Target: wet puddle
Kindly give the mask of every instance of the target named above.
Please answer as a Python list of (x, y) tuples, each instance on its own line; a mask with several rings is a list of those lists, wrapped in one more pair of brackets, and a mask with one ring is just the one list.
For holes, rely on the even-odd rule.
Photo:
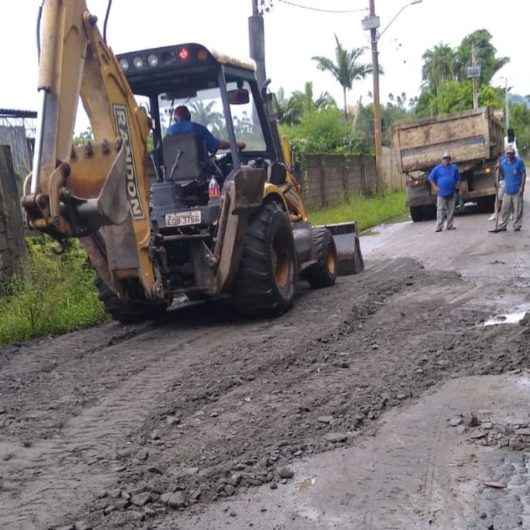
[(513, 312), (494, 316), (484, 322), (484, 327), (488, 327), (497, 325), (514, 324), (519, 324), (524, 318), (530, 310), (530, 304), (517, 307)]

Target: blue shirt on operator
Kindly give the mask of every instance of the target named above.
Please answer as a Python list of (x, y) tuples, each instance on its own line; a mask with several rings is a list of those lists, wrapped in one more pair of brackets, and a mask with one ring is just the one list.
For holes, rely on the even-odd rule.
[(447, 164), (449, 165), (440, 164), (433, 169), (428, 179), (438, 187), (438, 196), (444, 198), (448, 198), (453, 196), (456, 190), (456, 187), (460, 179), (460, 176), (458, 168), (455, 164)]
[(173, 136), (181, 134), (187, 134), (192, 133), (196, 135), (199, 139), (205, 143), (209, 153), (214, 154), (219, 148), (220, 143), (207, 128), (200, 124), (189, 121), (177, 121), (170, 126), (167, 131), (167, 136)]
[(500, 172), (505, 182), (505, 193), (512, 195), (519, 193), (523, 184), (523, 180), (526, 176), (526, 170), (524, 162), (519, 157), (515, 157), (511, 160), (505, 156), (500, 160)]

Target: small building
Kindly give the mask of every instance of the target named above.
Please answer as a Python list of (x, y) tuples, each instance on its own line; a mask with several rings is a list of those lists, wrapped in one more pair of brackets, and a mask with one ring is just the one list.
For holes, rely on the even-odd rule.
[(0, 108), (0, 145), (7, 145), (10, 147), (13, 164), (14, 169), (20, 180), (24, 179), (31, 171), (32, 164), (37, 113), (32, 111)]

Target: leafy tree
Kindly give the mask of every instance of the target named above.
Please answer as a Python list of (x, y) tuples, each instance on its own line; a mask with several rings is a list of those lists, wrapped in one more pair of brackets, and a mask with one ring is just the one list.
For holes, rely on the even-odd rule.
[(422, 76), (423, 80), (432, 91), (436, 92), (442, 83), (455, 79), (455, 75), (457, 66), (456, 59), (456, 54), (450, 46), (446, 44), (439, 44), (428, 50), (424, 53), (423, 58), (424, 62), (422, 70)]
[[(473, 87), (471, 81), (459, 82), (454, 80), (443, 83), (439, 88), (437, 93), (431, 90), (424, 90), (420, 96), (416, 109), (416, 113), (420, 116), (433, 116), (469, 110), (473, 108)], [(479, 106), (489, 106), (496, 109), (501, 109), (503, 106), (503, 89), (488, 86), (481, 86), (479, 97)]]
[[(408, 98), (406, 92), (396, 96), (390, 93), (388, 97), (389, 101), (386, 105), (382, 106), (381, 112), (382, 120), (383, 145), (391, 145), (392, 139), (392, 126), (397, 122), (401, 122), (414, 119), (414, 101)], [(357, 133), (362, 142), (363, 149), (370, 151), (373, 149), (373, 105), (361, 106), (359, 110), (359, 114), (356, 121), (356, 127)]]
[(511, 61), (508, 57), (497, 57), (497, 51), (491, 42), (493, 37), (487, 30), (483, 29), (476, 31), (465, 37), (456, 52), (457, 71), (458, 79), (461, 81), (467, 80), (466, 69), (472, 62), (472, 49), (475, 48), (476, 61), (481, 65), (481, 84), (489, 84), (496, 73)]
[(511, 127), (514, 129), (517, 140), (518, 149), (524, 156), (528, 156), (530, 153), (530, 110), (526, 104), (517, 103), (510, 106)]
[(497, 51), (491, 42), (492, 36), (487, 30), (481, 29), (470, 34), (463, 39), (459, 47), (454, 49), (445, 44), (440, 44), (429, 50), (423, 55), (424, 63), (422, 69), (424, 84), (416, 106), (416, 111), (419, 116), (432, 116), (471, 109), (473, 105), (473, 92), (472, 83), (467, 77), (467, 67), (472, 63), (472, 51), (474, 47), (477, 62), (481, 64), (481, 71), (479, 104), (483, 106), (487, 105), (496, 108), (502, 108), (502, 91), (490, 86), (492, 78), (503, 66), (509, 62), (509, 57), (497, 57)]
[(344, 113), (347, 118), (348, 96), (348, 92), (352, 89), (354, 81), (364, 79), (367, 75), (373, 71), (371, 64), (364, 64), (360, 62), (360, 58), (364, 53), (366, 48), (363, 47), (350, 50), (345, 49), (336, 34), (335, 36), (336, 44), (335, 57), (335, 61), (329, 58), (321, 56), (316, 56), (312, 58), (317, 64), (317, 68), (322, 71), (330, 72), (340, 84), (343, 90), (344, 104)]

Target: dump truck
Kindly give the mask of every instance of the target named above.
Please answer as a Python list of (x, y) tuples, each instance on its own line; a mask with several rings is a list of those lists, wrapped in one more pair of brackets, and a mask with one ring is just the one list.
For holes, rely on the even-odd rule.
[(436, 196), (428, 179), (431, 170), (440, 163), (443, 152), (449, 152), (453, 160), (458, 166), (461, 174), (460, 197), (463, 201), (476, 203), (480, 212), (485, 213), (494, 211), (496, 191), (496, 165), (504, 147), (504, 129), (489, 107), (478, 110), (419, 120), (414, 122), (395, 124), (393, 131), (393, 145), (401, 170), (406, 176), (407, 201), (413, 222), (434, 219), (436, 215)]
[[(123, 324), (158, 317), (178, 298), (185, 296), (194, 301), (228, 296), (238, 311), (246, 315), (278, 316), (292, 307), (298, 278), (307, 281), (314, 289), (335, 284), (339, 263), (332, 227), (312, 227), (293, 170), (290, 148), (280, 137), (270, 94), (256, 82), (255, 63), (216, 52), (194, 42), (133, 51), (116, 56), (98, 29), (97, 18), (89, 13), (84, 0), (45, 0), (43, 4), (39, 77), (40, 105), (33, 172), (26, 180), (23, 203), (30, 226), (52, 237), (64, 246), (70, 238), (79, 238), (96, 272), (100, 296), (110, 314)], [(72, 139), (79, 98), (83, 103), (95, 140), (84, 145), (73, 145)], [(355, 223), (336, 227), (338, 233), (351, 232), (353, 245), (346, 270), (359, 273), (363, 266)], [(170, 133), (178, 109), (185, 108), (192, 120), (177, 133)], [(219, 138), (216, 149), (204, 141), (205, 128)]]

